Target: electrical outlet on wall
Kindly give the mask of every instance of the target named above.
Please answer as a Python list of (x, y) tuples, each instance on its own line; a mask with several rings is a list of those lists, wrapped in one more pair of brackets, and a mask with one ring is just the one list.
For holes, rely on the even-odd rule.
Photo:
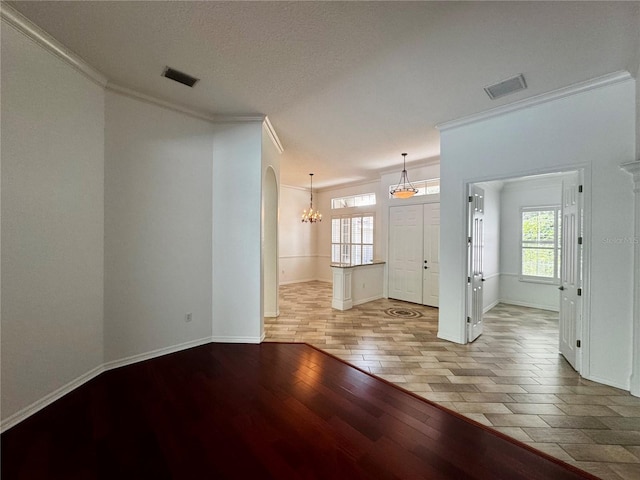
[(186, 313), (185, 316), (185, 322), (191, 322), (192, 320), (192, 313)]

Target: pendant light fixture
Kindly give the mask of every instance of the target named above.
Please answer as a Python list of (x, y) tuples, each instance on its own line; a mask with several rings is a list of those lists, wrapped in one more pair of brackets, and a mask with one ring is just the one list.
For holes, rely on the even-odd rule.
[(314, 174), (310, 172), (310, 186), (311, 184), (310, 193), (310, 205), (309, 210), (304, 209), (301, 222), (306, 223), (313, 223), (322, 221), (322, 214), (318, 211), (313, 211), (313, 192), (312, 179)]
[(406, 168), (406, 159), (407, 153), (402, 153), (403, 159), (403, 168), (399, 182), (390, 192), (393, 198), (399, 198), (403, 199), (413, 197), (418, 191), (418, 189), (414, 188), (410, 182), (408, 176)]

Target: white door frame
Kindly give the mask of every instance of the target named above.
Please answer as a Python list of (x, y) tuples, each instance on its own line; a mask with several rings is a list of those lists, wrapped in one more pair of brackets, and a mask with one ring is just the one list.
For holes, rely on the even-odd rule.
[[(590, 345), (589, 341), (591, 328), (590, 327), (591, 320), (590, 297), (592, 224), (591, 220), (592, 176), (590, 164), (576, 164), (559, 169), (523, 171), (518, 175), (494, 176), (465, 179), (464, 183), (465, 201), (463, 207), (465, 209), (462, 217), (465, 224), (465, 232), (468, 219), (467, 208), (468, 204), (467, 193), (471, 184), (532, 176), (553, 173), (561, 173), (575, 171), (580, 172), (583, 188), (583, 217), (582, 230), (583, 234), (582, 257), (582, 283), (583, 287), (582, 304), (582, 316), (578, 336), (581, 341), (581, 346), (577, 355), (579, 359), (576, 363), (581, 366), (579, 372), (582, 377), (590, 378)], [(465, 269), (460, 278), (466, 289), (467, 283), (467, 266), (465, 262)], [(467, 254), (467, 242), (464, 241), (460, 253), (465, 259)], [(466, 314), (460, 320), (461, 331), (466, 331)], [(465, 344), (467, 342), (465, 334)]]
[(474, 184), (470, 184), (468, 190), (469, 199), (468, 203), (467, 250), (467, 263), (468, 267), (467, 276), (466, 315), (467, 319), (466, 342), (474, 342), (483, 332), (483, 288), (485, 280), (484, 275), (483, 261), (484, 239), (484, 189)]

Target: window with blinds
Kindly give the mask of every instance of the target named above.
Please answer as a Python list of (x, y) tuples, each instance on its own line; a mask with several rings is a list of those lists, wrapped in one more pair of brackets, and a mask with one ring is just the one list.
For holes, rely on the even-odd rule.
[(374, 246), (374, 214), (355, 214), (336, 217), (332, 217), (332, 263), (338, 263), (346, 265), (359, 265), (373, 262)]

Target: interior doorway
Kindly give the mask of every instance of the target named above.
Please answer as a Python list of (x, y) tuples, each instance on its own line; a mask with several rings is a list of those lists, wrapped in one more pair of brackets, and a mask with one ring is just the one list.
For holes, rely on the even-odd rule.
[[(468, 262), (466, 311), (467, 315), (467, 341), (474, 341), (483, 331), (469, 328), (470, 322), (482, 326), (482, 315), (499, 303), (509, 304), (558, 312), (559, 351), (579, 373), (581, 366), (581, 350), (583, 341), (582, 294), (583, 276), (582, 228), (584, 213), (582, 171), (576, 170), (469, 184), (468, 244), (467, 253)], [(482, 199), (479, 211), (476, 197), (478, 191)], [(479, 212), (482, 219), (482, 228), (477, 229)]]
[(264, 317), (278, 317), (278, 190), (276, 177), (273, 169), (269, 166), (266, 170), (263, 182), (262, 215), (262, 260), (263, 290), (262, 294), (263, 298), (263, 313)]

